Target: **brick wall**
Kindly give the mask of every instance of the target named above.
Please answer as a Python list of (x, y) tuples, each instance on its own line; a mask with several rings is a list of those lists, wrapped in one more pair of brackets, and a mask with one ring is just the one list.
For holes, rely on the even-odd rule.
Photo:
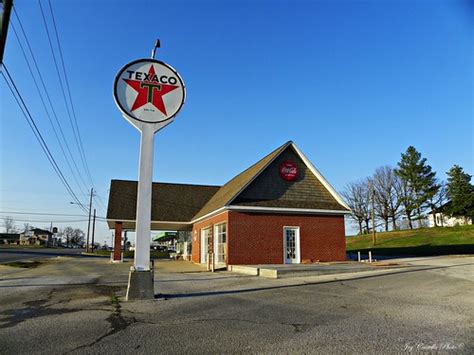
[(346, 259), (345, 248), (345, 229), (343, 216), (301, 215), (290, 215), (255, 213), (247, 213), (230, 211), (228, 217), (228, 227), (229, 231), (228, 238), (228, 264), (283, 264), (283, 226), (300, 226), (301, 262), (310, 261), (341, 261)]
[[(193, 225), (192, 238), (192, 261), (198, 263), (200, 262), (201, 245), (200, 244), (201, 236), (201, 232), (200, 232), (202, 228), (210, 227), (216, 224), (228, 221), (228, 211), (218, 215), (202, 221)], [(213, 228), (212, 231), (213, 234)]]

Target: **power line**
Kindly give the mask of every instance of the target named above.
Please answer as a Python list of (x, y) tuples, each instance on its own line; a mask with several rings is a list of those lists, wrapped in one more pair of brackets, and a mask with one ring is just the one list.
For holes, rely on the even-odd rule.
[[(72, 217), (89, 217), (86, 215), (72, 214), (68, 214), (48, 213), (33, 212), (13, 211), (0, 211), (0, 213), (5, 214), (9, 214), (28, 215), (34, 215), (49, 216), (53, 216)], [(105, 219), (105, 217), (97, 216), (96, 217), (96, 218), (101, 219)]]
[[(14, 221), (18, 222), (37, 223), (51, 223), (51, 222), (56, 224), (61, 223), (76, 223), (85, 222), (89, 221), (87, 219), (73, 220), (50, 220), (52, 219), (46, 220), (41, 220), (21, 219), (15, 219)], [(1, 219), (4, 219), (8, 217), (9, 216), (0, 216)]]
[[(58, 78), (62, 95), (66, 108), (67, 113), (74, 137), (79, 154), (81, 160), (87, 174), (88, 169), (86, 167), (86, 163), (84, 159), (86, 157), (82, 153), (81, 149), (81, 145), (79, 141), (79, 133), (73, 121), (73, 120), (66, 96), (65, 90), (61, 76), (59, 68), (51, 38), (44, 11), (40, 0), (38, 2), (46, 32), (47, 37), (53, 59), (53, 61)], [(92, 181), (91, 179), (91, 183), (93, 186)]]
[[(62, 143), (54, 124), (38, 84), (24, 49), (19, 36), (12, 22), (12, 28), (17, 40), (25, 60), (39, 96), (53, 131), (64, 157), (73, 177), (81, 193), (84, 194), (84, 191), (79, 183), (76, 175), (79, 175), (82, 182), (85, 185), (74, 158), (68, 144), (56, 113), (53, 106), (42, 76), (32, 50), (25, 32), (22, 25), (19, 17), (15, 9), (14, 12), (22, 31), (38, 74), (48, 101), (57, 124), (59, 128), (59, 132), (64, 142)], [(72, 167), (64, 149), (63, 143), (64, 143), (78, 174), (76, 174)]]
[(76, 163), (63, 132), (62, 127), (60, 123), (49, 94), (44, 82), (42, 75), (36, 60), (32, 49), (20, 18), (14, 7), (14, 13), (20, 26), (20, 28), (26, 41), (29, 50), (37, 71), (44, 90), (50, 106), (61, 133), (63, 139), (73, 162), (75, 167), (78, 172), (81, 182), (83, 183), (87, 191), (88, 187), (86, 183), (85, 183), (79, 170)]
[[(79, 205), (84, 211), (88, 211), (81, 203), (72, 189), (69, 184), (54, 158), (49, 148), (37, 126), (34, 119), (31, 114), (25, 102), (14, 81), (9, 72), (4, 62), (3, 66), (3, 70), (1, 72), (14, 98), (28, 123), (40, 145), (47, 158), (51, 165), (63, 184), (70, 195)], [(7, 76), (4, 76), (6, 72)]]
[[(81, 157), (83, 161), (86, 173), (89, 179), (92, 186), (94, 186), (93, 180), (91, 176), (86, 157), (80, 132), (77, 121), (77, 117), (75, 112), (75, 108), (73, 102), (70, 87), (67, 73), (63, 54), (55, 19), (52, 7), (50, 0), (48, 0), (49, 7), (56, 39), (60, 56), (62, 68), (64, 73), (64, 80), (66, 84), (66, 88), (68, 93), (69, 101), (74, 119), (80, 149)], [(41, 8), (41, 2), (39, 1)], [(46, 26), (46, 20), (45, 23)]]

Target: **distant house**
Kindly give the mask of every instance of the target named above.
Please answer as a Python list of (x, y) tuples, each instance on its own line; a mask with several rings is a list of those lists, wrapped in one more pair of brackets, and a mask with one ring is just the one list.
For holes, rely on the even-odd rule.
[[(472, 225), (472, 218), (468, 216), (450, 216), (444, 212), (449, 206), (451, 202), (449, 201), (440, 207), (428, 213), (428, 227), (452, 227), (458, 225)], [(433, 212), (435, 213), (433, 218)]]
[(20, 245), (42, 245), (51, 246), (53, 242), (53, 234), (49, 231), (37, 228), (33, 228), (20, 234)]
[(14, 244), (19, 245), (20, 243), (20, 234), (14, 233), (0, 233), (0, 244)]

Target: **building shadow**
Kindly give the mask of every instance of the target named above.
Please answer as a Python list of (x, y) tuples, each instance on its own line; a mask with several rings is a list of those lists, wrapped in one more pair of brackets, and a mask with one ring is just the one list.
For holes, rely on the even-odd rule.
[(199, 297), (218, 296), (249, 293), (281, 289), (289, 289), (303, 287), (313, 285), (320, 285), (355, 281), (360, 280), (385, 278), (402, 274), (422, 272), (426, 271), (447, 269), (451, 268), (474, 265), (474, 263), (467, 263), (463, 264), (447, 266), (423, 267), (416, 267), (416, 269), (406, 270), (406, 269), (390, 273), (373, 275), (366, 275), (349, 279), (323, 281), (305, 282), (293, 285), (285, 285), (249, 288), (239, 290), (217, 291), (212, 291), (178, 294), (159, 294), (155, 295), (155, 299), (164, 299), (166, 300), (171, 299), (190, 298)]

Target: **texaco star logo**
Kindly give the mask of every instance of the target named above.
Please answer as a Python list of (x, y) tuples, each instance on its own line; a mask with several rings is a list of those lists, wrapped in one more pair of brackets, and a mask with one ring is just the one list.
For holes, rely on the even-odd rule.
[(143, 81), (140, 81), (128, 79), (122, 79), (130, 86), (139, 93), (130, 111), (134, 111), (149, 102), (165, 115), (167, 115), (166, 109), (162, 97), (168, 93), (178, 88), (178, 86), (169, 85), (160, 83), (152, 64)]
[(142, 59), (130, 63), (121, 69), (115, 80), (114, 89), (114, 98), (119, 108), (127, 118), (148, 123), (156, 123), (165, 121), (175, 116), (182, 106), (185, 99), (185, 89), (183, 81), (177, 72), (167, 64), (153, 59)]

